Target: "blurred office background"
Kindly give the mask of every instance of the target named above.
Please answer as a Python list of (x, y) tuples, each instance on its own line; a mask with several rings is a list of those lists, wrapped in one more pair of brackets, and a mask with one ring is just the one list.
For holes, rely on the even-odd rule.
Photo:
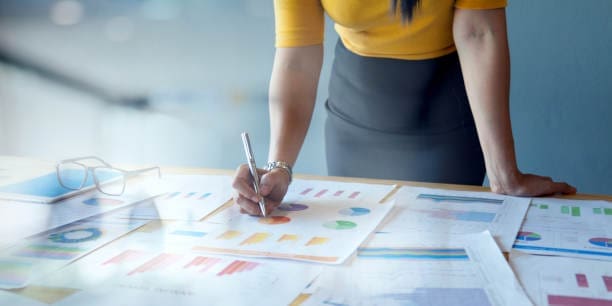
[[(233, 169), (245, 160), (238, 134), (243, 130), (250, 131), (259, 165), (265, 163), (268, 143), (267, 87), (274, 53), (274, 25), (272, 1), (248, 0), (219, 1), (175, 0), (0, 0), (0, 154), (30, 156), (52, 160), (75, 156), (95, 154), (117, 163), (152, 164)], [(571, 0), (509, 0), (508, 19), (513, 73), (511, 106), (519, 163), (523, 171), (541, 173), (575, 184), (581, 192), (612, 194), (612, 62), (608, 54), (612, 47), (611, 1), (595, 0), (577, 3)], [(326, 54), (312, 126), (295, 170), (301, 173), (326, 174), (323, 132), (325, 114), (322, 105), (327, 93), (327, 83), (337, 37), (330, 21), (326, 26)]]

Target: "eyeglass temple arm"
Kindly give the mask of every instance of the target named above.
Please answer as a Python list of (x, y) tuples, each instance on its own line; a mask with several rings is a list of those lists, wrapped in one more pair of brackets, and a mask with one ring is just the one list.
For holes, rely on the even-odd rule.
[(62, 160), (63, 161), (58, 162), (58, 164), (69, 162), (73, 162), (81, 160), (92, 159), (93, 159), (99, 162), (108, 167), (112, 168), (112, 166), (111, 165), (100, 158), (95, 156), (83, 156), (85, 157), (80, 157)]

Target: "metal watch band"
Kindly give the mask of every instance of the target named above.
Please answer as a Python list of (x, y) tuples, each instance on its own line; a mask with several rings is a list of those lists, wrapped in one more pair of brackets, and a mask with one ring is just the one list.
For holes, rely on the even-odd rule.
[(292, 169), (290, 165), (286, 162), (280, 161), (269, 161), (266, 166), (266, 170), (270, 171), (274, 169), (282, 169), (286, 171), (289, 176), (289, 183), (291, 183), (292, 179)]

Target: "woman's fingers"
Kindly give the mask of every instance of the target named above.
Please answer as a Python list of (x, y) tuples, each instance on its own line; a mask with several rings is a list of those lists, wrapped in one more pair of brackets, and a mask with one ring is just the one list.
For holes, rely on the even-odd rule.
[(239, 194), (239, 195), (250, 199), (255, 202), (259, 201), (259, 196), (255, 191), (252, 184), (252, 178), (247, 165), (244, 164), (237, 168), (232, 185), (232, 186)]
[(258, 203), (239, 195), (237, 195), (239, 196), (234, 198), (235, 203), (240, 206), (240, 212), (255, 216), (261, 215), (261, 210)]

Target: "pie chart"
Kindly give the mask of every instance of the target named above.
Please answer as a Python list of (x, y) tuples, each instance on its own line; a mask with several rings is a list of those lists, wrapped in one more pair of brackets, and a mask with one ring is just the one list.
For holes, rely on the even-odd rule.
[(260, 218), (258, 222), (262, 224), (273, 225), (275, 225), (287, 223), (291, 221), (292, 220), (288, 217), (284, 216), (270, 216), (272, 217), (268, 217)]
[(589, 242), (594, 245), (602, 247), (612, 248), (612, 240), (611, 238), (595, 237), (597, 238), (593, 238), (589, 239)]
[(335, 220), (333, 221), (329, 221), (324, 223), (323, 226), (330, 229), (340, 230), (344, 230), (351, 229), (355, 228), (358, 225), (355, 223), (350, 221), (340, 220)]
[(102, 235), (102, 231), (96, 228), (85, 228), (83, 229), (77, 229), (61, 232), (56, 233), (49, 235), (48, 239), (54, 242), (63, 243), (78, 243), (97, 239)]
[(520, 231), (517, 236), (516, 238), (517, 240), (526, 241), (536, 241), (541, 239), (541, 237), (539, 234), (531, 232), (526, 232)]
[(309, 207), (307, 205), (295, 203), (284, 203), (279, 206), (278, 207), (279, 210), (286, 211), (298, 211), (305, 210)]
[(341, 215), (350, 216), (360, 216), (365, 215), (370, 213), (370, 210), (366, 208), (356, 207), (352, 207), (348, 208), (344, 208), (339, 211), (339, 212)]

